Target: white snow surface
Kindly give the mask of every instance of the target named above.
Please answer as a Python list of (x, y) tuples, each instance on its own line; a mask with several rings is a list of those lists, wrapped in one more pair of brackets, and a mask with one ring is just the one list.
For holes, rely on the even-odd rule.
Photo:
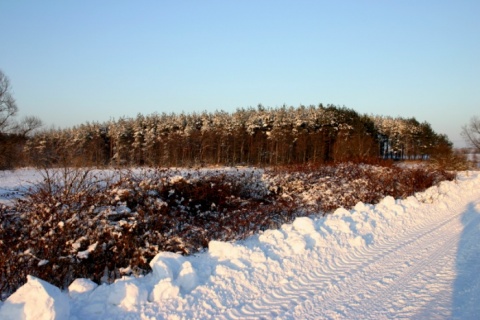
[[(150, 262), (153, 272), (140, 278), (125, 277), (110, 285), (97, 285), (87, 279), (77, 279), (69, 287), (68, 291), (62, 291), (40, 279), (29, 276), (28, 282), (0, 305), (0, 319), (291, 319), (385, 319), (398, 318), (421, 319), (480, 319), (480, 172), (463, 172), (456, 181), (446, 182), (403, 200), (387, 197), (376, 205), (358, 203), (353, 210), (339, 209), (329, 215), (298, 218), (291, 224), (284, 225), (278, 230), (268, 230), (243, 241), (225, 243), (212, 240), (205, 252), (186, 257), (173, 253), (161, 252)], [(12, 177), (5, 173), (0, 178), (0, 190), (17, 190)], [(28, 173), (15, 173), (24, 178)]]
[(38, 170), (32, 169), (22, 169), (13, 171), (9, 170), (1, 171), (0, 169), (0, 204), (8, 204), (12, 201), (10, 200), (21, 197), (24, 193), (30, 187), (35, 183), (41, 182), (42, 178), (41, 174)]

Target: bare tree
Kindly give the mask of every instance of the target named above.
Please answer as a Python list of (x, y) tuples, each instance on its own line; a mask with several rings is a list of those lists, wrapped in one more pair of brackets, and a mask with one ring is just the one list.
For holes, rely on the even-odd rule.
[(13, 120), (19, 110), (11, 93), (11, 89), (9, 80), (5, 74), (0, 70), (0, 170), (22, 165), (23, 160), (25, 160), (24, 155), (23, 148), (27, 142), (29, 133), (37, 129), (42, 126), (42, 122), (39, 118), (32, 116), (28, 116), (20, 121)]
[(462, 136), (465, 138), (466, 142), (476, 149), (476, 150), (480, 152), (480, 118), (476, 116), (475, 116), (470, 119), (470, 123), (469, 124), (462, 127)]
[(10, 84), (9, 80), (5, 74), (0, 70), (0, 133), (6, 132), (11, 125), (11, 118), (16, 115), (18, 109), (16, 105), (15, 101), (10, 92)]
[(28, 135), (30, 133), (41, 127), (43, 124), (41, 119), (35, 116), (25, 116), (22, 120), (13, 127), (13, 131), (17, 134), (18, 134), (24, 137)]

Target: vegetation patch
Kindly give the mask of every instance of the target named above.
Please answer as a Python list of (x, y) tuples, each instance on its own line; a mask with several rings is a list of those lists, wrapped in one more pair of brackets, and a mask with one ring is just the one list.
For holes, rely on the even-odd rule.
[(398, 198), (406, 197), (444, 180), (452, 180), (454, 176), (445, 172), (421, 167), (414, 169), (346, 163), (333, 166), (303, 166), (278, 168), (269, 170), (249, 169), (187, 170), (146, 169), (138, 170), (110, 170), (60, 169), (44, 171), (44, 181), (30, 190), (29, 194), (13, 206), (0, 206), (0, 284), (1, 298), (5, 299), (26, 281), (26, 275), (34, 275), (64, 289), (76, 278), (89, 278), (99, 283), (112, 281), (126, 274), (144, 274), (150, 271), (149, 261), (160, 251), (178, 252), (187, 255), (203, 250), (211, 240), (227, 241), (241, 239), (268, 228), (277, 228), (299, 216), (330, 212), (339, 207), (351, 208), (359, 201), (374, 203), (388, 195)]

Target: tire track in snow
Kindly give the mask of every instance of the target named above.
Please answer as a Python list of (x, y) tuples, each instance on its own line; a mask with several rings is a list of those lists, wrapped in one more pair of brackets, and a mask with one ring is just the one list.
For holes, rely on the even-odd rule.
[[(463, 212), (433, 228), (417, 239), (410, 241), (405, 245), (397, 248), (364, 269), (363, 273), (371, 277), (367, 279), (362, 278), (358, 273), (330, 292), (320, 297), (316, 297), (313, 305), (325, 306), (321, 312), (311, 308), (312, 303), (297, 307), (297, 312), (309, 310), (317, 317), (348, 318), (356, 318), (369, 313), (373, 318), (390, 318), (398, 316), (412, 318), (417, 310), (413, 306), (403, 302), (417, 292), (420, 292), (425, 285), (431, 283), (432, 274), (436, 275), (445, 270), (445, 265), (449, 262), (452, 269), (454, 259), (459, 235), (464, 228), (458, 218)], [(478, 223), (480, 216), (476, 216), (469, 223)], [(420, 252), (420, 256), (411, 256), (410, 251), (415, 253)], [(347, 308), (343, 308), (346, 301), (351, 301)], [(338, 306), (342, 306), (342, 310), (334, 310)], [(385, 276), (382, 271), (389, 271)], [(418, 247), (425, 248), (419, 251)], [(421, 300), (418, 304), (425, 302)], [(469, 236), (465, 232), (464, 236)]]
[[(339, 285), (336, 289), (316, 299), (315, 304), (325, 306), (326, 311), (323, 316), (356, 318), (361, 315), (369, 314), (375, 318), (390, 318), (402, 314), (407, 317), (412, 317), (406, 310), (399, 310), (398, 306), (390, 308), (396, 300), (392, 299), (400, 293), (414, 293), (413, 287), (418, 283), (426, 284), (424, 280), (418, 280), (418, 275), (427, 270), (440, 270), (442, 265), (440, 262), (444, 256), (455, 256), (457, 240), (463, 226), (457, 221), (450, 221), (450, 223), (442, 225), (415, 241), (411, 242), (376, 261), (363, 270), (371, 278), (362, 278), (361, 274), (357, 274)], [(418, 251), (418, 247), (424, 247), (423, 253), (419, 256), (412, 256), (408, 253)], [(334, 310), (339, 305), (344, 307), (344, 301), (353, 301), (347, 308), (340, 310)], [(411, 305), (404, 304), (400, 307), (412, 309)], [(390, 310), (395, 310), (394, 314), (390, 314)], [(389, 271), (385, 275), (384, 271)]]
[[(362, 312), (369, 311), (375, 312), (380, 317), (389, 313), (385, 306), (397, 291), (408, 290), (408, 282), (424, 269), (433, 267), (444, 256), (455, 250), (458, 236), (462, 229), (459, 218), (464, 212), (456, 208), (457, 214), (449, 215), (450, 210), (442, 210), (443, 214), (422, 219), (422, 223), (399, 235), (354, 251), (344, 259), (333, 259), (332, 265), (306, 270), (304, 275), (300, 276), (300, 281), (293, 284), (289, 283), (272, 291), (257, 301), (251, 301), (230, 310), (226, 313), (226, 317), (231, 319), (258, 318), (295, 318), (295, 310), (299, 311), (303, 316), (310, 311), (314, 318), (323, 317), (347, 317), (347, 313), (356, 310), (335, 310), (336, 306), (343, 306), (346, 301), (351, 301), (353, 306), (359, 306), (363, 303)], [(365, 275), (378, 275), (378, 277), (365, 281)], [(411, 252), (422, 253), (418, 257), (410, 257)], [(423, 246), (427, 247), (423, 254), (418, 248)], [(393, 270), (386, 276), (381, 273), (386, 270)]]

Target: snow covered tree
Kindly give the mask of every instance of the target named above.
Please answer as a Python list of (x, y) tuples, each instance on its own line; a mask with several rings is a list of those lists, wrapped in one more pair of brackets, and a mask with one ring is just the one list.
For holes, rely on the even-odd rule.
[(123, 118), (103, 124), (86, 124), (75, 128), (42, 133), (41, 138), (34, 137), (29, 144), (29, 150), (42, 150), (44, 158), (53, 159), (52, 155), (58, 150), (70, 149), (70, 157), (77, 164), (100, 166), (109, 163), (120, 165), (202, 166), (207, 164), (224, 165), (277, 165), (353, 161), (363, 161), (380, 156), (395, 159), (413, 159), (421, 156), (426, 158), (439, 150), (436, 146), (443, 141), (432, 129), (428, 123), (420, 123), (413, 118), (409, 119), (361, 115), (352, 109), (330, 105), (319, 105), (272, 108), (262, 106), (238, 109), (233, 113), (222, 111), (185, 114), (156, 114), (145, 116), (139, 114), (135, 119)]

